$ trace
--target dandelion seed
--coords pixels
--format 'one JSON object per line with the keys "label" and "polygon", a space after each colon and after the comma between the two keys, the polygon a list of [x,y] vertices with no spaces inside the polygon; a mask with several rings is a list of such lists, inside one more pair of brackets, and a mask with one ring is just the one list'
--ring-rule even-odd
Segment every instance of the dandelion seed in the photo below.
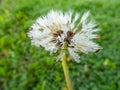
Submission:
{"label": "dandelion seed", "polygon": [[[90,52],[95,52],[103,48],[100,47],[100,46],[93,42],[93,39],[97,38],[98,36],[94,33],[100,30],[96,27],[96,26],[95,22],[91,21],[88,20],[89,12],[85,13],[80,19],[79,16],[80,16],[78,13],[74,15],[73,16],[73,12],[71,11],[64,13],[60,11],[55,11],[51,10],[47,15],[39,18],[36,21],[32,26],[31,29],[31,31],[29,31],[28,35],[31,39],[32,44],[39,47],[40,46],[41,46],[46,50],[51,52],[49,53],[55,53],[60,49],[64,49],[64,46],[66,43],[68,51],[72,58],[77,62],[81,61],[80,60],[80,56],[78,54],[79,52],[86,53],[86,54]],[[61,55],[62,54],[58,55],[59,59],[63,56]],[[77,25],[77,21],[79,21],[79,22]],[[80,27],[82,28],[79,28]]]}

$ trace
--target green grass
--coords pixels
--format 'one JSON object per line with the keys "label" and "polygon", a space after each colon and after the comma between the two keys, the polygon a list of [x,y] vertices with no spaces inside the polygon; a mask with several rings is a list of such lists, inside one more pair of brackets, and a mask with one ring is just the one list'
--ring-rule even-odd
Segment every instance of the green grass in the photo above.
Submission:
{"label": "green grass", "polygon": [[[69,64],[70,76],[75,90],[120,90],[120,33],[120,0],[0,0],[0,90],[61,90],[65,86],[65,82],[61,62],[58,62],[57,65],[54,65],[55,59],[54,57],[49,55],[49,53],[37,47],[31,46],[30,39],[28,38],[26,33],[28,32],[30,27],[35,21],[39,16],[45,15],[48,11],[52,9],[66,11],[72,9],[76,12],[82,13],[88,10],[90,10],[92,16],[96,21],[101,29],[99,33],[101,35],[101,39],[98,40],[98,42],[104,49],[97,53],[89,53],[91,54],[81,56],[81,63],[79,64],[72,62]],[[89,71],[85,71],[86,65],[89,69]],[[103,65],[106,61],[107,65]]]}

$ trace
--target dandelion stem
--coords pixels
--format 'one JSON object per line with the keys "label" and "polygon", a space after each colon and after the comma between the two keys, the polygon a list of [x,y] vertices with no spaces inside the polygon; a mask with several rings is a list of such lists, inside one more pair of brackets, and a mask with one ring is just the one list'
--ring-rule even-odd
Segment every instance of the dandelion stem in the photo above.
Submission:
{"label": "dandelion stem", "polygon": [[64,55],[62,58],[62,65],[63,69],[66,82],[67,86],[67,90],[72,90],[72,87],[70,79],[67,65],[66,61],[67,57],[66,56],[66,52],[67,48],[65,44],[64,49],[63,51],[62,51]]}

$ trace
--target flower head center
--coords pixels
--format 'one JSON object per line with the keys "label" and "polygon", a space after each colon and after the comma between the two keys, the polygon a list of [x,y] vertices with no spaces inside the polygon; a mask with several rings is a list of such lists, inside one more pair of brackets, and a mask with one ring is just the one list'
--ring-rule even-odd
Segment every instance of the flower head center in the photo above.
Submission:
{"label": "flower head center", "polygon": [[63,47],[64,43],[66,43],[68,47],[71,47],[70,43],[71,45],[71,39],[72,39],[74,35],[75,34],[71,31],[64,32],[63,30],[59,30],[57,31],[54,33],[53,32],[53,37],[52,41],[56,43],[56,46]]}

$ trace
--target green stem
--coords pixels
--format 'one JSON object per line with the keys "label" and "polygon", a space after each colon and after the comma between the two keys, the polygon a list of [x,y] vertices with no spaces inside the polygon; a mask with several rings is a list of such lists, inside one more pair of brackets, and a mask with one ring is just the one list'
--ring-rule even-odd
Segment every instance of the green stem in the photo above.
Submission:
{"label": "green stem", "polygon": [[63,69],[66,82],[67,88],[68,90],[72,90],[72,86],[69,76],[68,72],[69,74],[67,65],[66,61],[67,57],[66,56],[66,52],[67,48],[65,44],[64,49],[62,52],[64,55],[62,59],[62,65]]}

